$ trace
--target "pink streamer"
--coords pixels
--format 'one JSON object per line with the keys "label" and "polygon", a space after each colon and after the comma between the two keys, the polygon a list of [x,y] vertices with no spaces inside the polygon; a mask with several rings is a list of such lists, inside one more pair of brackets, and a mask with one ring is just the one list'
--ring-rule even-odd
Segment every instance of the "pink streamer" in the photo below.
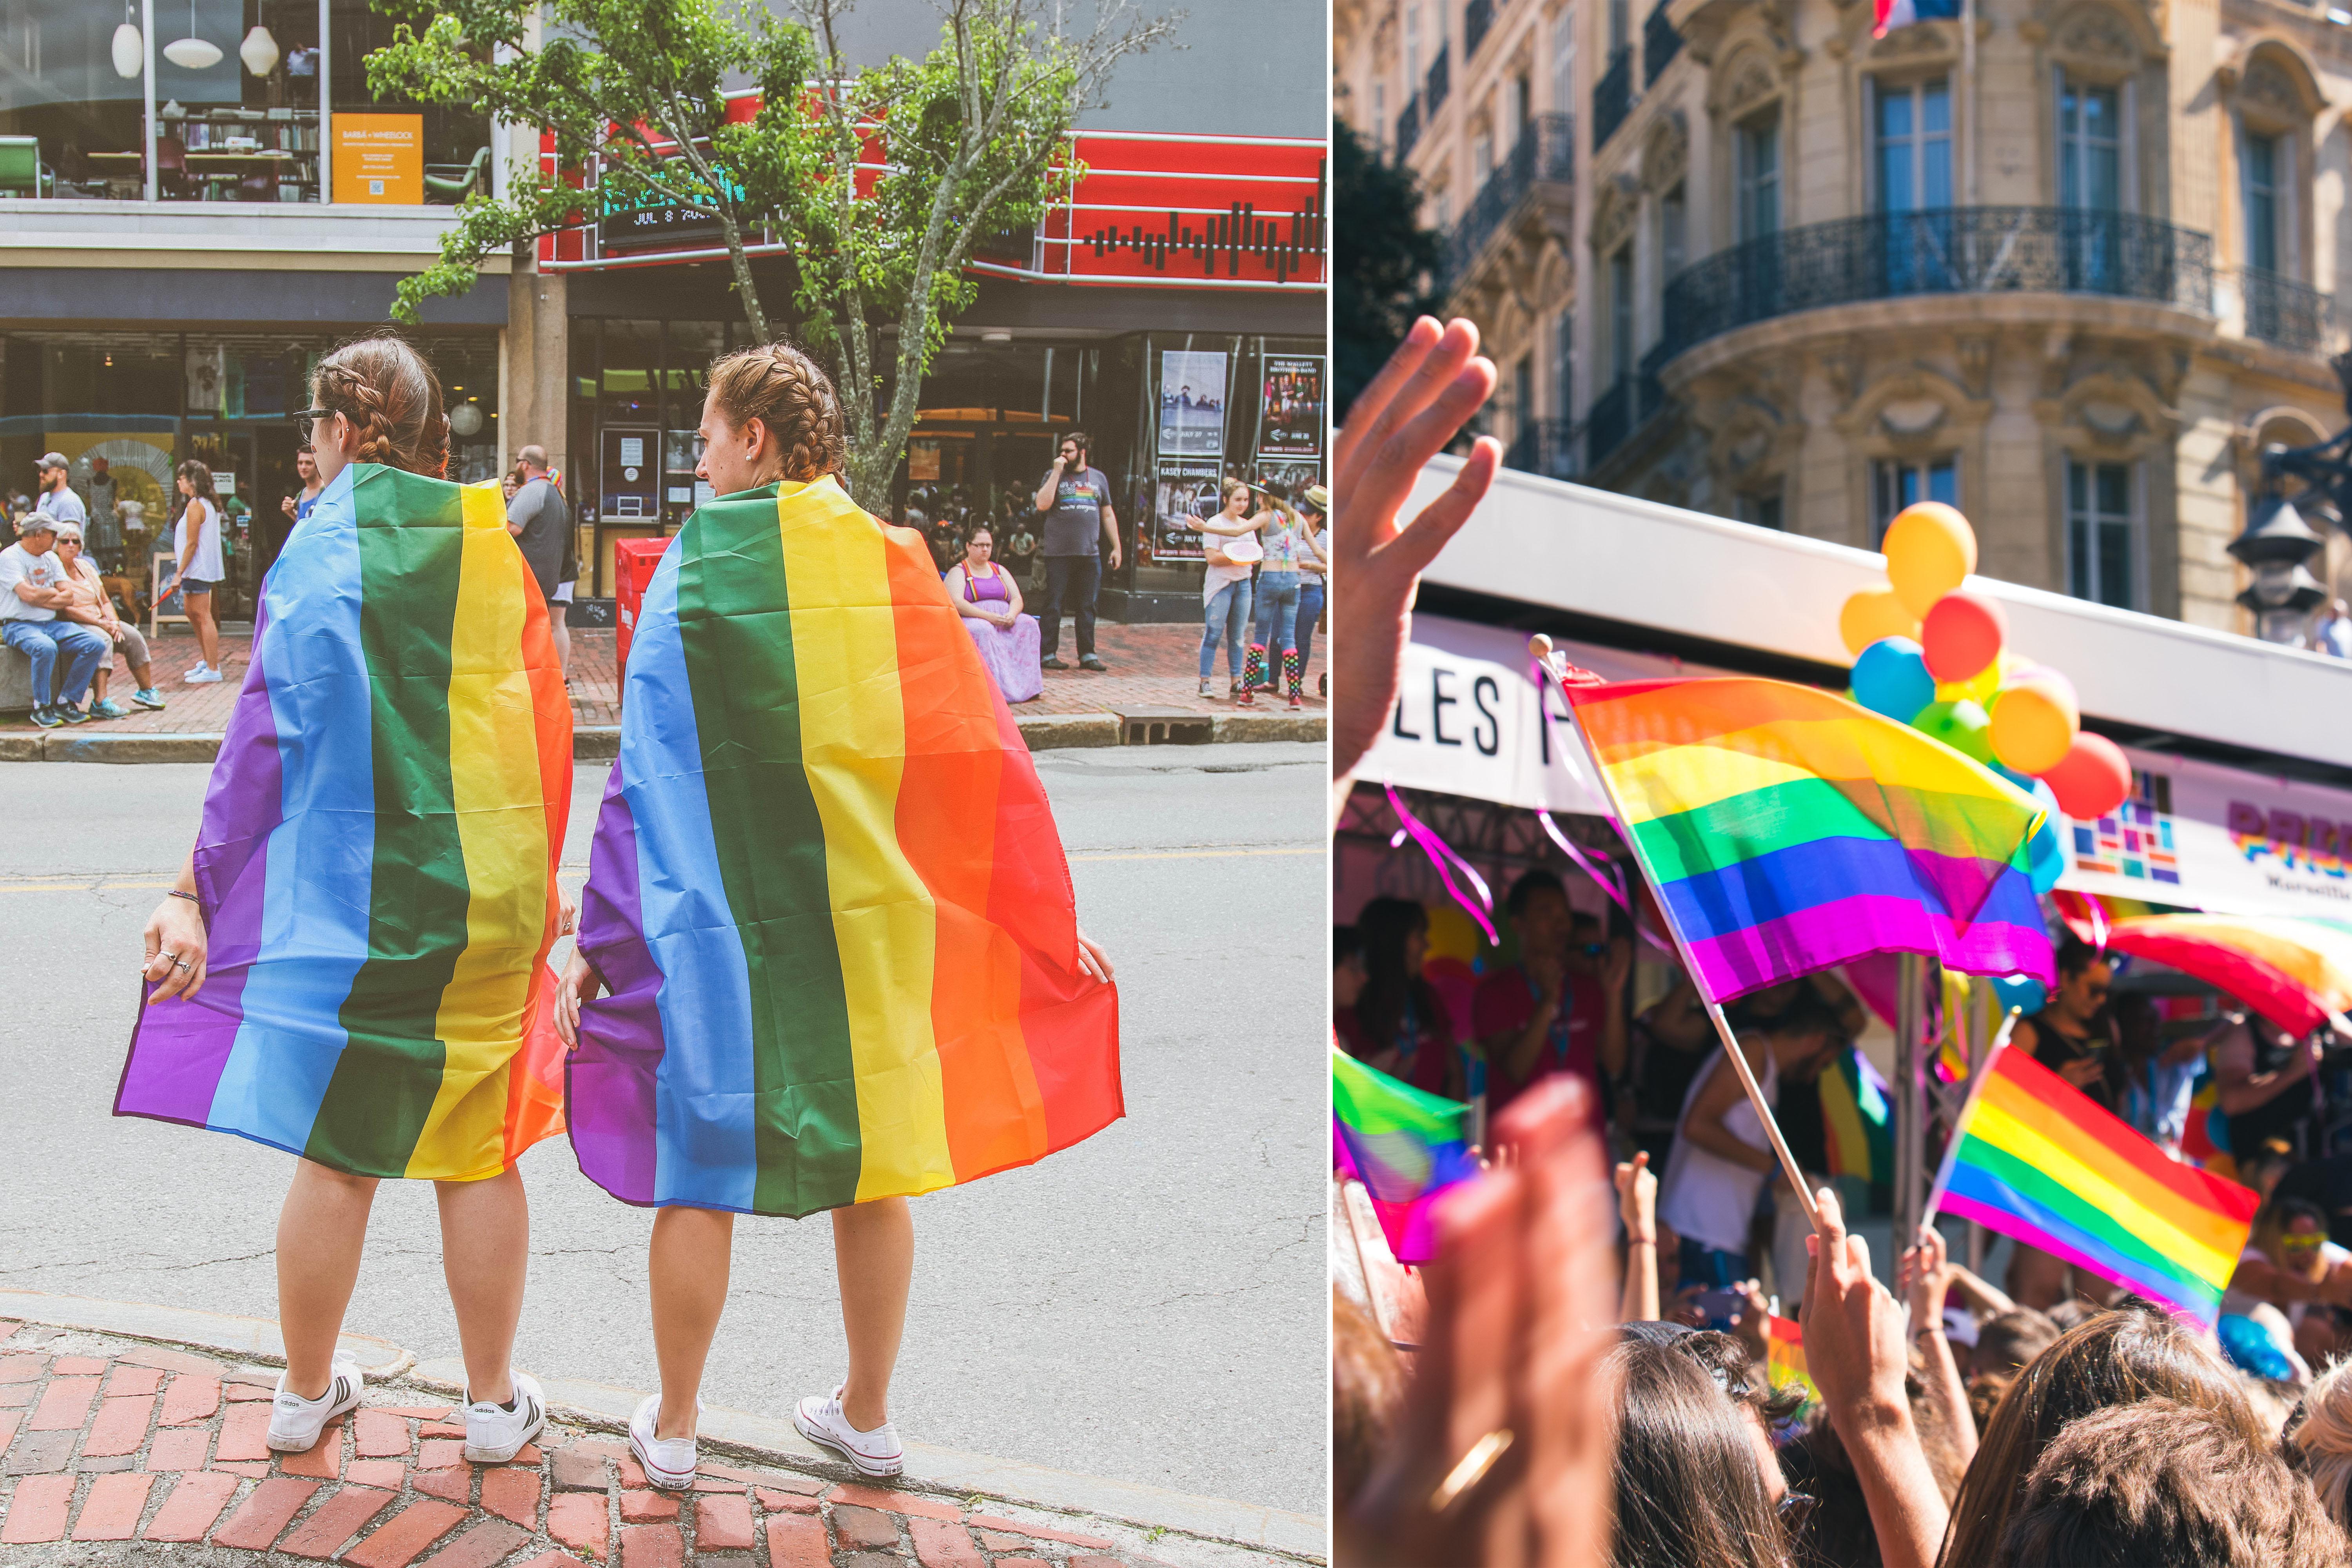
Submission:
{"label": "pink streamer", "polygon": [[[1391,783],[1383,780],[1383,787],[1392,809],[1402,826],[1401,832],[1410,834],[1435,867],[1447,891],[1481,928],[1492,946],[1499,946],[1499,936],[1489,917],[1493,905],[1491,890],[1476,870],[1410,812]],[[1475,889],[1480,902],[1475,905],[1457,887],[1447,862],[1459,868]],[[1402,840],[1392,836],[1392,847]]]}
{"label": "pink streamer", "polygon": [[[1655,949],[1673,957],[1675,949],[1643,924],[1628,900],[1623,872],[1612,865],[1611,856],[1598,848],[1587,852],[1567,837],[1546,810],[1538,808],[1537,815],[1547,833],[1569,858],[1601,887],[1620,909],[1626,912],[1634,930]],[[1591,862],[1598,858],[1607,868],[1606,873]]]}

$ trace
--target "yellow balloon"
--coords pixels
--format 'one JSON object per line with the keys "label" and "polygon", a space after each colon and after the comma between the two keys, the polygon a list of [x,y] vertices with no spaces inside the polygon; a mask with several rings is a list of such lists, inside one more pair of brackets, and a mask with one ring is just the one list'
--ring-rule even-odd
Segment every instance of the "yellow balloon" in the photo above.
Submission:
{"label": "yellow balloon", "polygon": [[2072,695],[2054,680],[2029,678],[2001,690],[1991,708],[1990,741],[1996,756],[2006,765],[2020,773],[2036,776],[2056,766],[2068,754],[2079,729],[2079,714]]}
{"label": "yellow balloon", "polygon": [[1863,591],[1851,595],[1841,610],[1840,633],[1849,653],[1857,657],[1870,645],[1888,636],[1916,639],[1920,631],[1919,619],[1905,608],[1895,594],[1889,591]]}
{"label": "yellow balloon", "polygon": [[1936,686],[1936,700],[1940,702],[1972,700],[1989,709],[1994,696],[2000,689],[2001,679],[1999,666],[1990,665],[1977,675],[1965,681],[1950,682],[1937,682]]}
{"label": "yellow balloon", "polygon": [[1484,935],[1465,911],[1450,902],[1428,907],[1427,943],[1424,960],[1449,957],[1473,962],[1486,947]]}
{"label": "yellow balloon", "polygon": [[1922,501],[1903,509],[1889,525],[1883,546],[1894,595],[1911,616],[1923,618],[1938,599],[1959,587],[1977,564],[1977,545],[1971,526],[1958,510],[1942,502]]}

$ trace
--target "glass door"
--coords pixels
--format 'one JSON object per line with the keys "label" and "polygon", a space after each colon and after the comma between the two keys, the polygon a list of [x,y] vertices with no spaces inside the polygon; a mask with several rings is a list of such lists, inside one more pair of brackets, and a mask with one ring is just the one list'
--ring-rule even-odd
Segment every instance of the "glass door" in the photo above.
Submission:
{"label": "glass door", "polygon": [[1880,88],[1877,97],[1875,192],[1884,237],[1885,292],[1895,295],[1954,288],[1952,197],[1952,130],[1948,83],[1941,79],[1903,88]]}
{"label": "glass door", "polygon": [[2118,216],[2123,207],[2120,92],[2116,88],[2089,85],[2062,74],[2059,97],[2059,189],[2066,232],[2067,289],[2079,291],[2116,292],[2120,284],[2121,238]]}

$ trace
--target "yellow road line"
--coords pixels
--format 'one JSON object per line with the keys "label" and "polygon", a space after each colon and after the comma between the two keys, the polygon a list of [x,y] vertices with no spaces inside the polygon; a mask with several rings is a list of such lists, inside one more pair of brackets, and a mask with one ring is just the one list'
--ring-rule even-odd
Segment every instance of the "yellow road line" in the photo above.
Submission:
{"label": "yellow road line", "polygon": [[175,885],[172,880],[145,881],[98,880],[0,881],[0,892],[43,891],[86,891],[128,889],[163,889]]}

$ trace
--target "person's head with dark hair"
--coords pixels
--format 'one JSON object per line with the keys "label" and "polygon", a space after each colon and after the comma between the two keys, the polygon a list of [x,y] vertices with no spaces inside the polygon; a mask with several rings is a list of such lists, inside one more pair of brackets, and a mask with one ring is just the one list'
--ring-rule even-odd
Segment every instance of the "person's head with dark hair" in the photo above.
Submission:
{"label": "person's head with dark hair", "polygon": [[1603,1373],[1613,1381],[1618,1426],[1613,1455],[1616,1508],[1611,1568],[1781,1568],[1786,1553],[1783,1535],[1751,1434],[1755,1419],[1699,1358],[1675,1344],[1637,1340],[1621,1345],[1602,1363]]}
{"label": "person's head with dark hair", "polygon": [[2047,1005],[2078,1026],[2089,1023],[2107,1003],[2113,977],[2105,952],[2069,933],[2059,948],[2057,958],[2060,984]]}
{"label": "person's head with dark hair", "polygon": [[2231,1371],[2176,1320],[2161,1311],[2134,1309],[2102,1312],[2062,1336],[2027,1365],[1996,1408],[1954,1504],[1943,1562],[1947,1568],[1977,1568],[1992,1561],[2007,1530],[2027,1473],[2066,1425],[2103,1409],[2159,1396],[2211,1411],[2253,1445],[2264,1440]]}
{"label": "person's head with dark hair", "polygon": [[1366,965],[1364,942],[1356,926],[1334,926],[1332,936],[1332,985],[1334,1008],[1351,1008],[1356,1005],[1369,976]]}
{"label": "person's head with dark hair", "polygon": [[2091,1412],[2069,1424],[2047,1447],[2026,1475],[2009,1525],[1989,1563],[1995,1568],[2141,1568],[2153,1564],[2195,1564],[2201,1568],[2342,1568],[2347,1560],[2345,1536],[2322,1510],[2314,1493],[2271,1447],[2248,1438],[2236,1421],[2210,1408],[2161,1396]]}
{"label": "person's head with dark hair", "polygon": [[1563,883],[1554,873],[1540,868],[1526,871],[1513,882],[1505,900],[1517,940],[1519,963],[1532,972],[1539,970],[1555,974],[1566,958],[1573,916]]}
{"label": "person's head with dark hair", "polygon": [[2234,1154],[2238,1180],[2267,1199],[2271,1196],[2286,1173],[2296,1163],[2292,1147],[2284,1139],[2273,1138]]}
{"label": "person's head with dark hair", "polygon": [[1333,1488],[1335,1507],[1343,1511],[1349,1508],[1385,1453],[1404,1396],[1405,1376],[1394,1347],[1367,1311],[1335,1289],[1332,1293],[1332,1387]]}
{"label": "person's head with dark hair", "polygon": [[1513,881],[1506,896],[1506,909],[1514,921],[1519,920],[1530,897],[1547,891],[1558,895],[1564,904],[1567,897],[1564,884],[1556,874],[1539,868],[1524,872]]}
{"label": "person's head with dark hair", "polygon": [[1368,1038],[1380,1049],[1397,1045],[1399,1030],[1409,1005],[1427,1016],[1433,994],[1422,975],[1427,943],[1428,918],[1426,908],[1414,900],[1383,897],[1368,902],[1359,915],[1356,929],[1362,942],[1367,978],[1357,1002],[1357,1017]]}
{"label": "person's head with dark hair", "polygon": [[2062,1331],[2046,1313],[2032,1309],[2018,1309],[1999,1314],[1979,1325],[1973,1360],[1974,1371],[1980,1375],[2002,1375],[2019,1371],[2056,1341]]}

